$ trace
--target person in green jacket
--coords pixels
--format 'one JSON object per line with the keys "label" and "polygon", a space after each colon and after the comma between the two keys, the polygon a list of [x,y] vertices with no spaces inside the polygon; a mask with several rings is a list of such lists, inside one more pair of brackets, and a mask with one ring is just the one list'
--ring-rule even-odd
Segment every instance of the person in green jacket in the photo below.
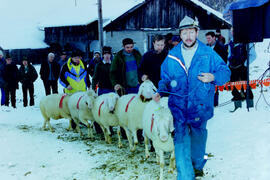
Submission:
{"label": "person in green jacket", "polygon": [[124,89],[125,94],[133,93],[137,93],[138,91],[139,86],[138,73],[138,67],[140,63],[141,59],[142,56],[141,56],[140,52],[135,49],[134,48],[134,44],[133,40],[129,38],[125,38],[122,42],[123,46],[123,49],[118,52],[114,58],[111,65],[110,72],[110,79],[115,91],[119,91],[120,89]]}

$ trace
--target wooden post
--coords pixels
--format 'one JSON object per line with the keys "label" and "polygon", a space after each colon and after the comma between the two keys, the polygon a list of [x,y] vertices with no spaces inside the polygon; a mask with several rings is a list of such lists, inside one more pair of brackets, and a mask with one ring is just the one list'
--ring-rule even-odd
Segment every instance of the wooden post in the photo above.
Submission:
{"label": "wooden post", "polygon": [[98,24],[99,36],[100,52],[102,52],[103,44],[103,26],[102,11],[102,0],[98,0]]}

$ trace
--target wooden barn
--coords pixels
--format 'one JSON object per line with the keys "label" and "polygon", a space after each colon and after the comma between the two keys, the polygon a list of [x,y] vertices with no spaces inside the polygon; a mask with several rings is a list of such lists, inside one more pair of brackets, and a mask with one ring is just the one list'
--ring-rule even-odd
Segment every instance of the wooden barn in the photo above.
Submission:
{"label": "wooden barn", "polygon": [[51,47],[52,51],[57,52],[59,52],[63,50],[68,51],[70,51],[74,49],[79,49],[84,52],[90,52],[90,49],[91,43],[98,40],[98,21],[96,20],[92,22],[87,24],[66,26],[58,26],[46,27],[44,28],[45,32],[45,39],[44,41]]}
{"label": "wooden barn", "polygon": [[104,27],[104,31],[106,31],[105,44],[113,47],[113,51],[116,52],[122,48],[122,42],[121,40],[127,37],[132,38],[136,42],[135,46],[139,49],[142,54],[152,47],[152,37],[157,33],[165,35],[168,33],[172,33],[175,35],[179,35],[178,27],[181,20],[187,15],[193,18],[197,17],[199,21],[200,28],[199,39],[205,42],[205,33],[210,30],[215,30],[220,27],[222,35],[228,38],[231,25],[222,18],[222,14],[209,7],[202,3],[197,0],[145,0],[145,1],[132,8],[120,16],[109,23]]}

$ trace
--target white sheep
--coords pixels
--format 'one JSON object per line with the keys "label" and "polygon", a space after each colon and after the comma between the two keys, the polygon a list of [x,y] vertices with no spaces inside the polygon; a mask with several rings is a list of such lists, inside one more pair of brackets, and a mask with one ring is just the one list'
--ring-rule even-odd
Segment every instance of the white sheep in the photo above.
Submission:
{"label": "white sheep", "polygon": [[42,115],[44,119],[43,130],[46,130],[46,126],[48,123],[48,126],[51,132],[54,132],[54,130],[51,125],[50,122],[50,118],[57,120],[63,118],[69,119],[69,121],[70,121],[68,130],[72,129],[71,128],[71,121],[72,121],[68,106],[68,100],[70,97],[70,95],[64,94],[50,94],[52,95],[45,96],[42,98],[39,105],[40,105],[40,110]]}
{"label": "white sheep", "polygon": [[[131,94],[125,95],[119,98],[116,108],[115,112],[119,120],[119,124],[125,131],[129,142],[130,150],[135,152],[136,146],[138,144],[137,131],[138,129],[142,129],[142,117],[145,107],[145,105],[150,101],[146,101],[147,99],[151,100],[153,95],[157,89],[154,85],[150,80],[146,80],[140,85],[138,94]],[[132,137],[134,138],[134,144],[133,146]]]}
{"label": "white sheep", "polygon": [[96,94],[93,90],[89,90],[85,92],[77,92],[71,95],[71,96],[68,101],[68,107],[72,118],[76,124],[76,128],[77,130],[80,134],[82,137],[82,133],[80,129],[79,124],[81,122],[87,126],[88,130],[88,136],[89,138],[93,138],[93,134],[92,129],[93,123],[89,124],[88,120],[89,120],[93,121],[94,119],[92,114],[92,110]]}
{"label": "white sheep", "polygon": [[148,103],[145,108],[145,110],[143,114],[142,122],[144,134],[145,146],[145,154],[147,159],[150,155],[148,147],[148,140],[151,139],[155,150],[157,159],[157,163],[160,164],[160,180],[164,179],[163,178],[164,162],[164,152],[171,152],[170,163],[170,168],[169,172],[173,172],[175,168],[175,161],[174,144],[173,139],[171,135],[171,131],[172,133],[174,129],[173,122],[173,118],[169,108],[168,107],[168,97],[163,97],[165,98],[161,98],[159,103],[157,103],[153,100]]}
{"label": "white sheep", "polygon": [[[93,109],[92,110],[95,121],[101,126],[101,128],[103,131],[105,139],[106,142],[110,144],[111,143],[111,139],[110,134],[111,134],[110,130],[110,126],[118,126],[119,124],[118,118],[117,117],[114,112],[117,102],[119,98],[119,95],[115,93],[111,92],[111,93],[104,94],[97,97],[94,103]],[[118,139],[120,143],[120,130],[118,133]],[[121,147],[121,144],[118,145]]]}

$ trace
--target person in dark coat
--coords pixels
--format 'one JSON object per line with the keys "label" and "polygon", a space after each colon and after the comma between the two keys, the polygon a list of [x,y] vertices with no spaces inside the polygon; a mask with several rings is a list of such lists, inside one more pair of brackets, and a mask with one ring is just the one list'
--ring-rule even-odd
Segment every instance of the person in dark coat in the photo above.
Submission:
{"label": "person in dark coat", "polygon": [[221,43],[222,43],[224,46],[226,42],[225,38],[221,35],[221,31],[222,30],[218,29],[216,31],[216,39]]}
{"label": "person in dark coat", "polygon": [[26,107],[28,103],[27,92],[27,91],[29,92],[30,100],[30,106],[33,106],[34,104],[34,83],[38,77],[38,75],[34,67],[35,66],[32,66],[26,57],[23,57],[22,62],[22,64],[20,68],[19,69],[19,80],[22,84],[23,100],[23,106]]}
{"label": "person in dark coat", "polygon": [[60,59],[58,61],[59,66],[60,64],[60,68],[66,63],[68,59],[67,54],[64,50],[62,53],[61,51]]}
{"label": "person in dark coat", "polygon": [[[214,32],[212,31],[210,31],[205,34],[207,42],[207,46],[210,46],[223,60],[227,65],[227,63],[228,53],[224,45],[218,40],[216,40],[216,36]],[[219,93],[218,89],[215,93],[214,100],[214,105],[215,107],[218,106],[218,101]]]}
{"label": "person in dark coat", "polygon": [[4,70],[6,63],[4,56],[4,54],[2,50],[0,50],[0,81],[1,97],[1,106],[5,105],[5,94],[6,96],[5,89],[6,83],[3,77],[4,71]]}
{"label": "person in dark coat", "polygon": [[42,62],[40,72],[41,79],[43,80],[44,88],[45,86],[45,91],[46,95],[52,94],[51,93],[51,89],[53,93],[58,93],[58,80],[60,72],[60,65],[54,60],[55,56],[53,53],[49,53],[48,55],[48,59],[47,60]]}
{"label": "person in dark coat", "polygon": [[111,92],[114,92],[114,89],[111,83],[110,78],[110,72],[111,62],[112,56],[111,47],[105,46],[104,45],[102,55],[103,53],[103,60],[96,65],[95,70],[92,81],[92,89],[96,89],[97,84],[98,86],[98,95],[100,95]]}
{"label": "person in dark coat", "polygon": [[99,51],[95,51],[97,52],[94,52],[94,56],[93,59],[90,60],[88,65],[87,70],[91,77],[93,77],[96,65],[100,62],[101,62],[101,56]]}
{"label": "person in dark coat", "polygon": [[[247,59],[247,51],[245,45],[242,43],[234,43],[233,38],[228,44],[228,48],[229,56],[228,54],[229,67],[231,71],[231,77],[230,81],[232,82],[241,81],[246,81],[247,79],[247,68],[245,65],[245,63]],[[233,88],[232,93],[233,96],[232,101],[234,101],[235,109],[231,112],[233,112],[239,108],[242,107],[242,101],[246,99],[246,92],[242,86],[240,93],[236,88]],[[251,90],[249,90],[249,98],[248,103],[249,103],[248,107],[253,107],[253,94]],[[233,34],[233,29],[232,32]]]}
{"label": "person in dark coat", "polygon": [[13,108],[16,108],[16,89],[18,89],[18,69],[16,65],[12,63],[12,59],[8,54],[6,57],[6,65],[4,70],[4,74],[3,76],[6,83],[6,88],[5,86],[6,92],[6,96],[5,105],[8,106],[9,106],[9,102],[11,98],[11,103]]}
{"label": "person in dark coat", "polygon": [[140,79],[143,81],[144,81],[147,79],[151,80],[156,87],[158,88],[158,83],[161,79],[160,78],[160,69],[161,65],[165,59],[167,55],[167,51],[165,49],[165,37],[161,35],[156,35],[153,40],[153,50],[151,50],[145,53],[142,57],[142,59],[138,69]]}

